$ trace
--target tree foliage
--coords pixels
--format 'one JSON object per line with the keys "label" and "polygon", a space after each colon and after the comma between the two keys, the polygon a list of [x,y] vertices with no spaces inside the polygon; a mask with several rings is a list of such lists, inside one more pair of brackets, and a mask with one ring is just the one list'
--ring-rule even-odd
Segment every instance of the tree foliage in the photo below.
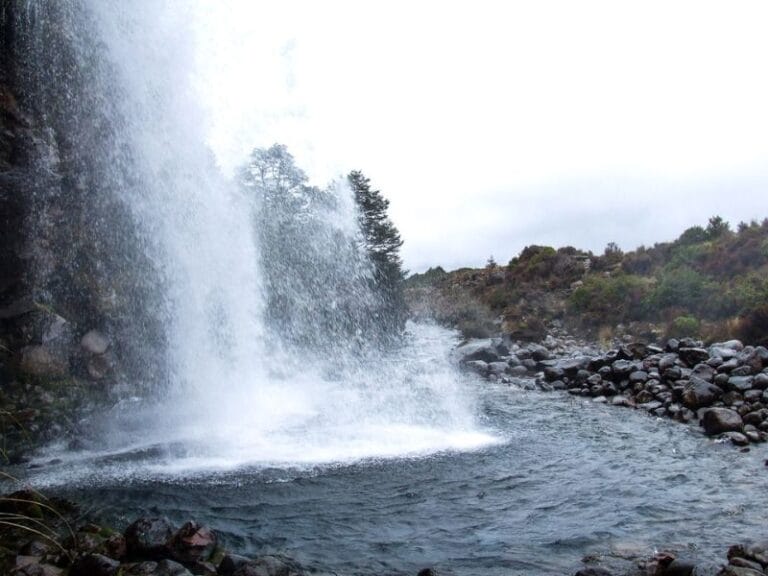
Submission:
{"label": "tree foliage", "polygon": [[397,332],[401,330],[406,318],[406,307],[403,292],[403,285],[405,276],[400,255],[400,249],[403,243],[400,234],[388,215],[389,201],[377,190],[372,187],[370,180],[359,171],[352,171],[347,177],[357,207],[363,246],[373,265],[375,289],[384,297],[380,320],[388,332]]}

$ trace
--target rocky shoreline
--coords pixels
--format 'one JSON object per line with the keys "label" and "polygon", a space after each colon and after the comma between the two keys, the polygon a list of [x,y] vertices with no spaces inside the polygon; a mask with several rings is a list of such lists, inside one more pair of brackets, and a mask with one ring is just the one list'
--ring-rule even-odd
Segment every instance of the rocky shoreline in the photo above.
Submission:
{"label": "rocky shoreline", "polygon": [[768,440],[768,349],[762,346],[746,346],[738,340],[716,343],[705,348],[701,341],[669,339],[663,347],[637,342],[623,344],[605,352],[573,339],[559,339],[550,335],[540,344],[525,344],[506,342],[501,338],[470,341],[458,347],[455,352],[461,365],[487,379],[547,391],[562,391],[598,402],[645,411],[654,416],[701,426],[705,434],[741,447]]}

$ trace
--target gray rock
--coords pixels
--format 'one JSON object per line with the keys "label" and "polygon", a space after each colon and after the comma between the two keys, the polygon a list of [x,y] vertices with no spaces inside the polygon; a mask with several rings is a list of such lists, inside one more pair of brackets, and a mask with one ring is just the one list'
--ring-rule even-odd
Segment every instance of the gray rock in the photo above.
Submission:
{"label": "gray rock", "polygon": [[714,378],[715,374],[715,370],[709,365],[704,363],[700,363],[695,366],[692,371],[691,375],[702,379],[708,382],[712,382]]}
{"label": "gray rock", "polygon": [[739,432],[728,432],[724,434],[723,433],[723,437],[731,441],[731,443],[737,446],[747,446],[750,442],[747,436]]}
{"label": "gray rock", "polygon": [[717,435],[726,432],[740,432],[743,427],[742,417],[736,411],[725,408],[710,408],[703,412],[702,425],[707,435]]}
{"label": "gray rock", "polygon": [[634,371],[635,366],[634,363],[628,360],[620,359],[614,361],[611,366],[613,374],[619,377],[627,376]]}
{"label": "gray rock", "polygon": [[739,351],[733,349],[727,348],[717,345],[713,345],[709,350],[711,357],[716,357],[720,358],[724,361],[729,360],[738,356]]}
{"label": "gray rock", "polygon": [[637,408],[650,412],[653,412],[658,409],[662,407],[662,403],[658,401],[655,400],[648,402],[637,405]]}
{"label": "gray rock", "polygon": [[549,367],[545,367],[543,372],[545,377],[548,381],[554,381],[562,379],[565,374],[564,370],[558,366],[553,366]]}
{"label": "gray rock", "polygon": [[130,556],[148,558],[167,558],[170,554],[167,543],[175,531],[168,517],[142,517],[127,527],[124,534],[128,553]]}
{"label": "gray rock", "polygon": [[668,381],[675,381],[681,378],[683,373],[682,374],[682,369],[678,366],[672,366],[672,367],[665,369],[662,373],[663,378]]}
{"label": "gray rock", "polygon": [[90,554],[79,558],[73,563],[68,576],[116,576],[120,567],[120,562],[99,554]]}
{"label": "gray rock", "polygon": [[509,365],[507,362],[500,361],[496,362],[492,362],[487,365],[489,373],[497,375],[501,375],[505,373],[509,369]]}
{"label": "gray rock", "polygon": [[733,566],[747,568],[758,571],[763,571],[763,566],[758,562],[738,557],[734,557],[729,560],[729,564]]}
{"label": "gray rock", "polygon": [[[42,564],[37,562],[27,563],[29,564],[18,565],[18,563],[11,573],[14,576],[62,576],[63,572],[63,569],[49,564]],[[19,558],[17,555],[17,563]],[[35,560],[39,560],[37,557]]]}
{"label": "gray rock", "polygon": [[764,572],[755,570],[748,568],[730,565],[723,568],[718,574],[718,576],[765,576]]}
{"label": "gray rock", "polygon": [[697,364],[705,362],[709,359],[709,352],[703,348],[695,347],[682,347],[678,350],[678,354],[682,361],[690,367],[694,366]]}
{"label": "gray rock", "polygon": [[81,340],[81,347],[87,353],[96,355],[105,353],[109,347],[110,343],[108,338],[104,334],[99,331],[94,329],[86,333]]}
{"label": "gray rock", "polygon": [[521,365],[530,371],[535,371],[537,367],[537,362],[531,358],[522,361]]}
{"label": "gray rock", "polygon": [[629,380],[631,384],[642,382],[646,382],[648,379],[648,372],[637,370],[639,371],[634,371],[629,374]]}
{"label": "gray rock", "polygon": [[720,365],[716,370],[720,373],[728,373],[734,369],[739,368],[740,364],[737,358],[731,358]]}
{"label": "gray rock", "polygon": [[304,573],[297,564],[289,559],[277,556],[262,556],[241,565],[240,564],[231,576],[299,576]]}
{"label": "gray rock", "polygon": [[530,352],[532,360],[538,361],[549,360],[552,356],[550,352],[546,347],[536,344],[531,344],[527,347]]}
{"label": "gray rock", "polygon": [[511,376],[517,377],[521,377],[526,375],[528,371],[526,367],[521,365],[510,367],[508,371]]}
{"label": "gray rock", "polygon": [[743,558],[757,562],[764,566],[768,566],[768,540],[763,541],[752,541],[730,547],[727,554],[729,561],[734,558],[737,557]]}
{"label": "gray rock", "polygon": [[694,410],[704,407],[709,406],[723,394],[722,389],[715,385],[695,377],[692,377],[689,383],[685,388],[682,394],[682,402],[688,408]]}
{"label": "gray rock", "polygon": [[749,376],[731,376],[728,381],[727,389],[743,393],[744,392],[752,388],[753,377]]}
{"label": "gray rock", "polygon": [[170,539],[168,545],[175,559],[181,562],[189,563],[208,560],[216,547],[217,539],[216,533],[208,527],[200,525],[193,520],[184,524]]}
{"label": "gray rock", "polygon": [[616,395],[611,400],[611,404],[615,406],[634,407],[635,405],[634,401],[624,396],[620,396]]}
{"label": "gray rock", "polygon": [[768,374],[762,373],[756,375],[753,379],[752,384],[753,388],[761,390],[765,390],[768,386]]}
{"label": "gray rock", "polygon": [[754,411],[746,414],[743,418],[743,422],[747,425],[759,426],[764,420],[768,419],[768,410],[762,409],[763,410]]}
{"label": "gray rock", "polygon": [[69,370],[69,365],[67,360],[46,346],[40,345],[25,346],[21,351],[21,357],[19,365],[19,369],[24,373],[29,375],[41,377],[60,377],[66,375]]}
{"label": "gray rock", "polygon": [[744,349],[744,345],[741,340],[736,339],[732,339],[727,341],[713,344],[713,347],[715,347],[732,350],[739,352]]}
{"label": "gray rock", "polygon": [[675,559],[665,565],[659,565],[659,569],[656,571],[655,576],[691,576],[695,573],[696,567],[694,563],[683,559]]}
{"label": "gray rock", "polygon": [[751,366],[743,365],[745,366],[740,366],[734,369],[730,373],[732,377],[739,377],[748,376],[752,374],[753,370]]}
{"label": "gray rock", "polygon": [[677,354],[669,353],[661,357],[658,364],[659,371],[663,373],[666,370],[676,365],[678,358]]}
{"label": "gray rock", "polygon": [[489,372],[488,363],[482,360],[470,360],[463,363],[467,368],[481,375],[486,376]]}
{"label": "gray rock", "polygon": [[603,568],[597,567],[586,567],[576,572],[575,576],[612,576],[611,572]]}

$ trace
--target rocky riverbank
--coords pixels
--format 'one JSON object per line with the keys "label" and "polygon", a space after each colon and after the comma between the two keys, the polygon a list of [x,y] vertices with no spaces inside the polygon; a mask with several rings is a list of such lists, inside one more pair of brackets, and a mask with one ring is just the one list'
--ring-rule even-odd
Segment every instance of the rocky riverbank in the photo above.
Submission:
{"label": "rocky riverbank", "polygon": [[654,416],[668,418],[684,423],[699,424],[706,434],[743,447],[768,440],[768,349],[762,346],[745,346],[741,341],[731,340],[706,347],[699,341],[670,339],[662,347],[634,341],[603,352],[583,342],[556,338],[550,335],[540,344],[505,343],[501,338],[471,341],[456,348],[457,358],[463,366],[487,379],[550,391],[560,390],[598,402],[642,410]]}
{"label": "rocky riverbank", "polygon": [[307,572],[296,561],[277,555],[266,555],[253,558],[242,557],[225,550],[218,534],[214,530],[190,520],[178,528],[165,517],[145,517],[137,519],[121,532],[94,523],[79,513],[77,506],[67,501],[47,498],[32,490],[23,490],[0,498],[0,573],[17,576],[299,576]]}

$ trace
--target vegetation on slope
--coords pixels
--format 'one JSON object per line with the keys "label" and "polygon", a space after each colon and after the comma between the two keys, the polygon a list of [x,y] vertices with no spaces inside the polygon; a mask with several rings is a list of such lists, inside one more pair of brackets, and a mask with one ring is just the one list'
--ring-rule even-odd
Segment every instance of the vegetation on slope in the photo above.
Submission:
{"label": "vegetation on slope", "polygon": [[504,268],[491,259],[485,269],[462,269],[447,273],[438,267],[408,279],[408,296],[414,315],[432,315],[436,320],[461,328],[467,336],[477,336],[502,331],[520,339],[536,339],[544,334],[548,322],[561,319],[570,329],[594,336],[610,336],[617,326],[630,326],[634,335],[655,338],[669,336],[695,336],[710,340],[738,337],[755,344],[768,342],[768,221],[740,223],[734,232],[721,217],[711,217],[706,227],[696,226],[687,229],[673,242],[661,243],[624,253],[611,242],[601,256],[569,247],[528,246]]}

